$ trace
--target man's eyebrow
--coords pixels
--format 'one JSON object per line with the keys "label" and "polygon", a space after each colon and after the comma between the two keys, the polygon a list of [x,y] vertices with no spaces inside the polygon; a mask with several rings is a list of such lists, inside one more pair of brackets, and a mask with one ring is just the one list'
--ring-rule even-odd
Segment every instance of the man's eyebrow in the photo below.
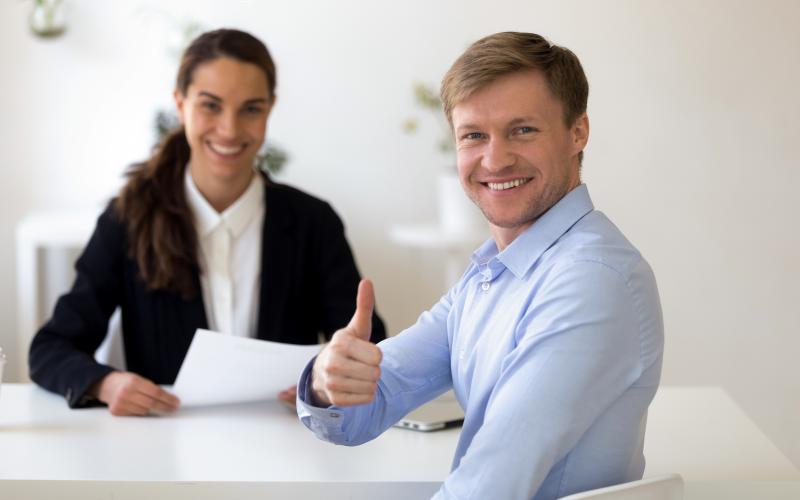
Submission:
{"label": "man's eyebrow", "polygon": [[460,132],[466,129],[469,130],[474,130],[479,128],[479,126],[475,124],[471,124],[467,124],[461,125],[456,128],[456,132]]}
{"label": "man's eyebrow", "polygon": [[520,117],[512,119],[508,124],[508,126],[513,126],[518,125],[522,123],[526,123],[537,120],[532,116],[522,116],[524,117]]}

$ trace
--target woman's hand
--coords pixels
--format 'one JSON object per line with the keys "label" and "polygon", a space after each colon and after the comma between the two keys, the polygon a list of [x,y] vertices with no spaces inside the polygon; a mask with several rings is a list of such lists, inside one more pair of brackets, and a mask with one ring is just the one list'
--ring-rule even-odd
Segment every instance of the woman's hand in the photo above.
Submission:
{"label": "woman's hand", "polygon": [[107,375],[88,392],[107,404],[112,415],[119,416],[147,416],[151,411],[164,412],[172,412],[178,409],[180,403],[177,397],[169,393],[149,380],[131,372],[114,371]]}
{"label": "woman's hand", "polygon": [[278,399],[282,402],[294,407],[296,403],[297,387],[298,386],[294,385],[282,391],[278,395]]}

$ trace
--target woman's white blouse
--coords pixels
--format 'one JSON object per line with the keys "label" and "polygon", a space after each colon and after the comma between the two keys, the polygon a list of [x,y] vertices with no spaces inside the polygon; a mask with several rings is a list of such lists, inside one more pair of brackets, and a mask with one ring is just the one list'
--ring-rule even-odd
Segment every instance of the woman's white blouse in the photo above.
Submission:
{"label": "woman's white blouse", "polygon": [[188,204],[194,216],[194,222],[200,245],[199,257],[201,286],[205,310],[210,329],[222,333],[245,337],[255,337],[257,328],[261,267],[262,230],[265,214],[264,181],[261,175],[255,175],[246,191],[229,207],[221,213],[217,212],[199,191],[187,165],[185,177],[185,187]]}

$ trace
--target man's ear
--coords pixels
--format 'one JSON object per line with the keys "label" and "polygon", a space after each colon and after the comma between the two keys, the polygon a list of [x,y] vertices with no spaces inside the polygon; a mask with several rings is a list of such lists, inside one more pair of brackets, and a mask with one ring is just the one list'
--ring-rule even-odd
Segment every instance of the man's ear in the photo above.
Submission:
{"label": "man's ear", "polygon": [[588,142],[589,134],[589,122],[587,113],[582,113],[575,121],[571,129],[572,138],[575,154],[584,150]]}
{"label": "man's ear", "polygon": [[185,96],[177,88],[173,92],[173,96],[175,103],[177,114],[181,125],[184,125],[184,110]]}

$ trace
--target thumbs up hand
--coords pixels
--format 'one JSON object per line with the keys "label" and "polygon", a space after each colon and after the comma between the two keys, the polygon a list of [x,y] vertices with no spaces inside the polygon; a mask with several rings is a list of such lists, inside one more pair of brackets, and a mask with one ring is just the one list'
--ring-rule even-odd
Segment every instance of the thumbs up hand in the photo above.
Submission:
{"label": "thumbs up hand", "polygon": [[378,347],[370,342],[374,296],[373,286],[370,280],[361,280],[358,290],[356,310],[349,324],[335,333],[330,342],[321,352],[316,359],[312,371],[312,389],[315,402],[322,405],[350,406],[368,403],[374,399],[380,374],[379,366],[382,358],[382,353]]}

